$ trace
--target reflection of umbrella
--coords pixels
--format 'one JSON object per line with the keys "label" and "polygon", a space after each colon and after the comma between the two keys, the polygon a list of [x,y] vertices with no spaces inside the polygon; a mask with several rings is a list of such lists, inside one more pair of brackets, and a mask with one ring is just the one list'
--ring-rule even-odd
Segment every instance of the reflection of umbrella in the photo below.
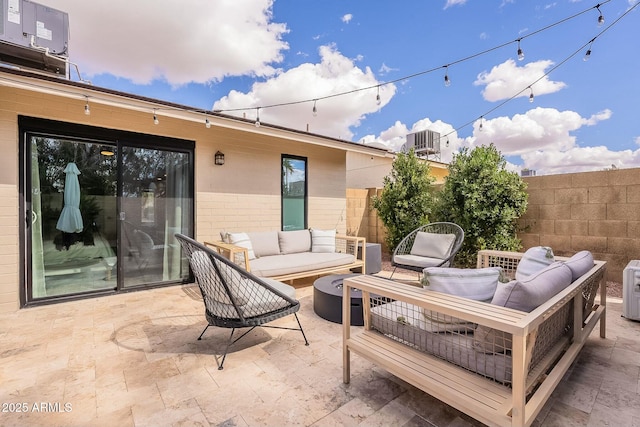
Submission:
{"label": "reflection of umbrella", "polygon": [[68,233],[78,233],[83,231],[83,220],[79,209],[80,201],[80,188],[78,179],[78,175],[81,173],[75,163],[68,163],[64,171],[66,175],[64,193],[64,205],[56,227],[59,230]]}

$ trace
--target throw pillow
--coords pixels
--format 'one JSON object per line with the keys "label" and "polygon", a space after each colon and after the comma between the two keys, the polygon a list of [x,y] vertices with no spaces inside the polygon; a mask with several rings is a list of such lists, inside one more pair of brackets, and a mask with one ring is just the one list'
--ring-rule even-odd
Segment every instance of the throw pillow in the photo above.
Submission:
{"label": "throw pillow", "polygon": [[443,259],[447,258],[455,241],[456,236],[453,234],[445,234],[422,232],[417,232],[410,254],[420,256],[432,258]]}
{"label": "throw pillow", "polygon": [[475,300],[480,301],[490,302],[494,295],[502,270],[500,267],[492,267],[476,269],[445,268],[437,267],[430,267],[423,270],[423,284],[425,289],[432,291],[437,291]]}
{"label": "throw pillow", "polygon": [[311,229],[311,251],[314,253],[334,253],[336,246],[336,230],[325,230]]}
{"label": "throw pillow", "polygon": [[[569,267],[562,262],[554,262],[554,263],[521,281],[515,280],[505,283],[499,283],[491,303],[497,305],[528,312],[532,311],[571,284],[572,273]],[[488,353],[499,353],[511,349],[511,334],[496,330],[485,326],[479,325],[474,333],[474,340],[473,347],[478,351]]]}
{"label": "throw pillow", "polygon": [[242,247],[246,248],[248,251],[248,255],[250,260],[256,259],[256,256],[253,250],[252,244],[247,233],[228,233],[229,243]]}
{"label": "throw pillow", "polygon": [[280,255],[280,249],[277,231],[267,231],[263,232],[252,232],[248,233],[249,238],[251,241],[254,252],[256,257],[260,257],[274,255]]}
{"label": "throw pillow", "polygon": [[555,262],[540,271],[522,280],[514,280],[507,283],[500,283],[497,287],[495,294],[491,302],[493,304],[515,309],[521,311],[530,312],[553,297],[559,292],[571,284],[572,280],[572,273],[570,268],[562,262]]}
{"label": "throw pillow", "polygon": [[572,275],[572,282],[576,280],[590,270],[594,265],[594,260],[591,252],[585,250],[579,252],[575,254],[564,263],[571,269]]}
{"label": "throw pillow", "polygon": [[523,279],[543,269],[555,261],[553,252],[550,247],[538,246],[529,249],[525,252],[516,269],[515,278],[519,280]]}
{"label": "throw pillow", "polygon": [[280,251],[283,254],[310,252],[311,248],[311,235],[309,230],[288,231],[279,231],[278,235]]}

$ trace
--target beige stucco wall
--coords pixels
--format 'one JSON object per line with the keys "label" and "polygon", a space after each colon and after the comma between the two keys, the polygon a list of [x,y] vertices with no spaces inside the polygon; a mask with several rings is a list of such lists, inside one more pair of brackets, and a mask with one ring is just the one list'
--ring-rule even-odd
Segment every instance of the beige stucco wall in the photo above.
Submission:
{"label": "beige stucco wall", "polygon": [[[347,171],[347,187],[357,189],[378,188],[383,186],[383,178],[391,173],[392,169],[392,165],[395,158],[394,154],[390,153],[385,157],[378,157],[350,151],[347,155],[346,165]],[[445,178],[448,174],[448,165],[443,163],[433,161],[429,161],[430,169],[430,173],[435,179],[435,184],[442,184]]]}
{"label": "beige stucco wall", "polygon": [[[335,228],[341,233],[346,232],[346,179],[345,174],[346,152],[340,149],[296,141],[294,137],[277,137],[259,134],[254,126],[246,123],[246,131],[217,125],[214,119],[210,130],[205,127],[203,118],[201,123],[166,116],[158,112],[159,124],[154,126],[152,110],[144,112],[90,102],[91,112],[89,116],[84,114],[85,99],[76,99],[0,85],[0,144],[2,151],[0,158],[0,273],[0,312],[10,312],[19,309],[20,272],[19,233],[19,201],[18,116],[22,115],[87,125],[183,139],[195,141],[195,174],[196,238],[200,240],[218,239],[220,230],[280,230],[280,163],[282,154],[308,157],[308,223],[311,228]],[[219,150],[225,154],[225,165],[214,166],[214,153]]]}

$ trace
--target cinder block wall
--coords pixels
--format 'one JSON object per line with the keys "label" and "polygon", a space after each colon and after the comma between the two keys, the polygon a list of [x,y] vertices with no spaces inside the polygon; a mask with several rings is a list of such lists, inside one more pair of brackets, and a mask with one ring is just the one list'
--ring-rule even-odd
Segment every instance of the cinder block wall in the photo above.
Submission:
{"label": "cinder block wall", "polygon": [[552,247],[556,255],[571,255],[581,250],[590,250],[595,258],[607,261],[607,280],[618,282],[622,282],[622,271],[631,259],[640,259],[640,168],[626,169],[544,176],[523,178],[528,186],[529,204],[526,214],[519,220],[520,236],[524,249],[539,245]]}

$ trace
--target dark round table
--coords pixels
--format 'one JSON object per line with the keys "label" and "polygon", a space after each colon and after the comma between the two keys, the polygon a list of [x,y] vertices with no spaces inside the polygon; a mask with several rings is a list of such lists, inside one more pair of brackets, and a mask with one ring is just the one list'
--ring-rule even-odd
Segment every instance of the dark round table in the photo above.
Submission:
{"label": "dark round table", "polygon": [[[314,312],[321,317],[335,323],[342,323],[343,279],[360,275],[359,274],[335,274],[318,278],[314,283],[314,298],[313,300]],[[362,296],[360,290],[351,288],[351,325],[358,326],[364,325],[362,303]]]}

